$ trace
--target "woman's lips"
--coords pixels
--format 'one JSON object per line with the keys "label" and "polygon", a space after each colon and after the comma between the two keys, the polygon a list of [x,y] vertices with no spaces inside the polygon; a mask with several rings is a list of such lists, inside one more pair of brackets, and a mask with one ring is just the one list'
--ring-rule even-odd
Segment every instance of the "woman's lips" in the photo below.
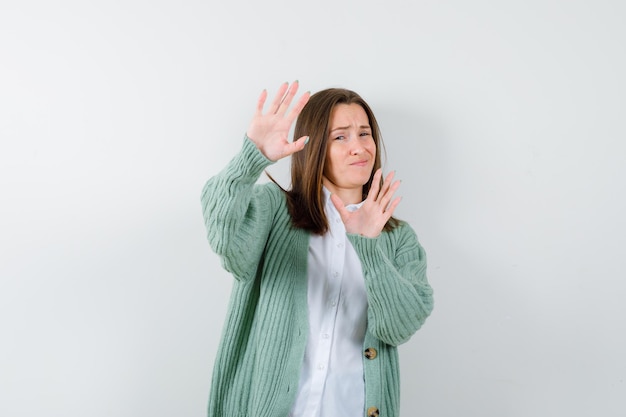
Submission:
{"label": "woman's lips", "polygon": [[360,160],[362,161],[357,161],[353,163],[350,164],[350,165],[362,167],[367,165],[368,163],[368,161],[366,160]]}

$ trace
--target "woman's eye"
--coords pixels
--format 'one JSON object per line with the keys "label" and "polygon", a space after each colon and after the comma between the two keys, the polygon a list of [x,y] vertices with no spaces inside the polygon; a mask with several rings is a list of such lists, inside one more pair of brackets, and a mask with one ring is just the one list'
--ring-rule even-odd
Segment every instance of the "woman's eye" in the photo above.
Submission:
{"label": "woman's eye", "polygon": [[363,132],[359,135],[362,136],[368,136],[371,134],[368,132]]}
{"label": "woman's eye", "polygon": [[340,135],[341,136],[338,136],[334,139],[338,140],[342,140],[346,138],[345,137]]}

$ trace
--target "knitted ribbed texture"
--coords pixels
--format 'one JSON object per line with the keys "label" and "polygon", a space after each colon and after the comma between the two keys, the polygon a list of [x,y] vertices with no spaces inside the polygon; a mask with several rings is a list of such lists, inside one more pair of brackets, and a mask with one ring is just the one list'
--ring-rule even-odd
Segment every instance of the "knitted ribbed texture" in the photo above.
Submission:
{"label": "knitted ribbed texture", "polygon": [[[432,290],[426,279],[426,256],[412,229],[404,224],[405,227],[399,227],[388,233],[384,233],[373,239],[351,234],[347,235],[362,262],[368,299],[368,329],[372,334],[385,343],[396,346],[405,342],[419,329],[433,308]],[[388,258],[388,253],[394,253],[394,258]]]}
{"label": "knitted ribbed texture", "polygon": [[[309,233],[292,227],[283,192],[274,184],[254,185],[262,172],[270,163],[249,139],[245,138],[242,150],[219,174],[209,180],[204,187],[201,200],[210,246],[221,257],[223,265],[235,278],[226,320],[214,367],[208,417],[286,417],[295,399],[308,331],[307,314],[307,263]],[[396,346],[405,341],[420,327],[432,309],[432,292],[425,275],[426,259],[414,233],[406,223],[390,232],[383,232],[376,240],[348,234],[361,261],[368,297],[368,324],[364,347],[374,347],[378,353],[375,359],[364,359],[366,391],[366,408],[377,407],[381,417],[397,417],[399,404],[399,370]]]}

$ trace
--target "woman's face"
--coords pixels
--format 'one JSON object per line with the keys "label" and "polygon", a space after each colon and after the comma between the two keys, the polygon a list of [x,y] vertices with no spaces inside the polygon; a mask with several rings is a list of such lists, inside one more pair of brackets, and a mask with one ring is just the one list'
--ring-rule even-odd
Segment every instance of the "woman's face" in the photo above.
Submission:
{"label": "woman's face", "polygon": [[362,188],[369,180],[374,166],[376,154],[376,147],[367,115],[363,108],[358,104],[337,104],[332,110],[330,118],[329,134],[326,158],[323,176],[323,183],[332,193],[336,193],[347,204],[360,202],[362,198]]}

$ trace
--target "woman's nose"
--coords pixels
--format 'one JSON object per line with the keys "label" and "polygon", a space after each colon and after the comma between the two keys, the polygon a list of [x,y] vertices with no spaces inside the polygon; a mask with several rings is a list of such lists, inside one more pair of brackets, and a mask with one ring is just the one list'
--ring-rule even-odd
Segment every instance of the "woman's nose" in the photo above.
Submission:
{"label": "woman's nose", "polygon": [[360,142],[357,141],[352,145],[351,150],[351,154],[353,155],[357,155],[362,153],[364,148]]}

